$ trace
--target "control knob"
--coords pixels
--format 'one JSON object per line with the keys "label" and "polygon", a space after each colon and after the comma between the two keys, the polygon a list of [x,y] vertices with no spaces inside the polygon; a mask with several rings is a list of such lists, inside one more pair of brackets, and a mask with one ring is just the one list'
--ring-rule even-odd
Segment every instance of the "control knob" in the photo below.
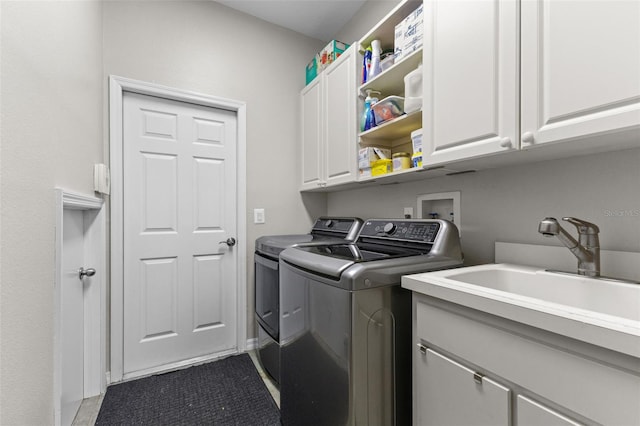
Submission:
{"label": "control knob", "polygon": [[327,220],[325,224],[327,228],[328,228],[332,227],[334,223],[333,220],[329,219],[330,220]]}
{"label": "control knob", "polygon": [[383,229],[384,233],[388,234],[389,235],[393,233],[396,229],[396,225],[393,223],[390,222],[385,224]]}

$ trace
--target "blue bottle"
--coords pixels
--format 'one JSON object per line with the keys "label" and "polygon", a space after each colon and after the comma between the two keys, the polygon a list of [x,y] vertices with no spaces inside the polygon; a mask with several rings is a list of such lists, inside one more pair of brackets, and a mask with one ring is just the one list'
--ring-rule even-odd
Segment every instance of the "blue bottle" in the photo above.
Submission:
{"label": "blue bottle", "polygon": [[374,113],[371,108],[378,100],[379,98],[371,97],[371,93],[381,94],[380,93],[371,89],[366,89],[367,95],[364,102],[363,114],[361,118],[361,131],[365,131],[371,128],[376,126]]}
{"label": "blue bottle", "polygon": [[363,56],[362,77],[362,84],[366,83],[368,81],[369,77],[371,63],[372,57],[372,51],[370,47],[368,47],[365,51]]}

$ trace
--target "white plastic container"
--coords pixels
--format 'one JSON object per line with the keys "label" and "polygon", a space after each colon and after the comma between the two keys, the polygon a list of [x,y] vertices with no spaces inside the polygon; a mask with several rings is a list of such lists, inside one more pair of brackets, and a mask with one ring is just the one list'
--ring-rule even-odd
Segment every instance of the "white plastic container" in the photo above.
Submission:
{"label": "white plastic container", "polygon": [[417,68],[409,73],[404,77],[405,93],[404,111],[408,114],[422,109],[423,79],[422,64],[419,64]]}
{"label": "white plastic container", "polygon": [[381,100],[371,107],[371,108],[375,115],[376,125],[379,125],[384,122],[398,117],[404,114],[404,98],[399,96],[388,96]]}
{"label": "white plastic container", "polygon": [[411,132],[412,146],[413,150],[413,154],[423,153],[422,152],[422,140],[423,132],[422,128],[421,128]]}

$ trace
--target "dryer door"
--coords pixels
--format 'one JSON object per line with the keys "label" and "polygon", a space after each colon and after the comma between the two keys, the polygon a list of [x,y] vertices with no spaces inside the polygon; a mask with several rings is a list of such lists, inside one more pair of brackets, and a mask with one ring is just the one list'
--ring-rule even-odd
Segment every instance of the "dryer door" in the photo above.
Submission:
{"label": "dryer door", "polygon": [[259,323],[270,336],[277,342],[279,341],[279,266],[277,260],[273,260],[258,253],[255,253],[255,310],[257,319]]}

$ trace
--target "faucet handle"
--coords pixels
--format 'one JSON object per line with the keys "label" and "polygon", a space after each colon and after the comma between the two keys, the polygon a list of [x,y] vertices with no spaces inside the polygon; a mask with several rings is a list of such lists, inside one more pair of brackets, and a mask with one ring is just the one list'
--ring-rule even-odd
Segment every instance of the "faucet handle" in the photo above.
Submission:
{"label": "faucet handle", "polygon": [[579,234],[598,234],[599,230],[598,226],[594,224],[584,220],[573,217],[563,217],[562,220],[566,221],[574,225],[577,229]]}

